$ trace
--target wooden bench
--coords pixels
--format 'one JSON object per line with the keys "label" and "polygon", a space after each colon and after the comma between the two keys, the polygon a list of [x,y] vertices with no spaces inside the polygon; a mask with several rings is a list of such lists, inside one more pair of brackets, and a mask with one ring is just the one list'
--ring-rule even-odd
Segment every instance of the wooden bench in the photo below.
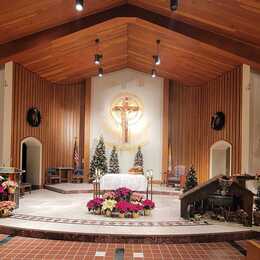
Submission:
{"label": "wooden bench", "polygon": [[31,195],[31,193],[32,185],[29,183],[21,183],[20,188],[20,194],[23,196],[27,190]]}

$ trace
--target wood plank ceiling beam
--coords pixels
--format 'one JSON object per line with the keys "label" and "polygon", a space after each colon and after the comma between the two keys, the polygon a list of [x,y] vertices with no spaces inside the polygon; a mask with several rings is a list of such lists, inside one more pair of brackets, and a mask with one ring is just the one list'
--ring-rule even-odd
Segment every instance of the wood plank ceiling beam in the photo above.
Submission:
{"label": "wood plank ceiling beam", "polygon": [[127,17],[139,18],[170,30],[185,36],[229,52],[243,58],[245,63],[247,63],[256,68],[260,68],[260,47],[247,44],[243,42],[199,28],[181,21],[178,21],[166,16],[129,4],[126,4],[95,14],[45,30],[4,44],[0,45],[0,62],[5,62],[9,60],[11,56],[18,53],[32,48],[37,47],[59,38],[79,31],[109,20],[114,18]]}

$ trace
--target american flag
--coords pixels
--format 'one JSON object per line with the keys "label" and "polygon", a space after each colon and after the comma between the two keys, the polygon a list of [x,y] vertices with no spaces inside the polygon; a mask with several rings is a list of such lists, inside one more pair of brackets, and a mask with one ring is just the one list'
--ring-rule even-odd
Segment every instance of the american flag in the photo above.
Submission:
{"label": "american flag", "polygon": [[80,156],[77,144],[77,140],[75,140],[74,148],[73,157],[73,162],[74,168],[75,170],[80,169]]}

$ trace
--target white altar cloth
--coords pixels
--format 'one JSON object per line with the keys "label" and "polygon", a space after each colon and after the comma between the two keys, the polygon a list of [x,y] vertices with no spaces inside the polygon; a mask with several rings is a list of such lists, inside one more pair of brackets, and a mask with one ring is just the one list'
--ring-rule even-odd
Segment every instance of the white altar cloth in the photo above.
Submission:
{"label": "white altar cloth", "polygon": [[121,174],[107,174],[103,176],[102,176],[100,180],[100,189],[103,190],[114,190],[118,188],[125,187],[126,187],[134,191],[146,191],[147,187],[147,180],[145,176],[143,175],[122,174]]}

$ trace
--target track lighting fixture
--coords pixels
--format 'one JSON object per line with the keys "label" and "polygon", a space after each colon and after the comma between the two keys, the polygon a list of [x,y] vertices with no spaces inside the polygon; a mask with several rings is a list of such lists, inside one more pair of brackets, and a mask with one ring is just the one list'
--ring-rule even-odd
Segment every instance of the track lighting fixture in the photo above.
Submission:
{"label": "track lighting fixture", "polygon": [[101,61],[103,57],[103,55],[99,53],[99,42],[100,42],[98,38],[95,40],[95,41],[97,48],[97,52],[94,57],[94,62],[96,65],[100,65],[101,63]]}
{"label": "track lighting fixture", "polygon": [[158,65],[156,66],[160,65],[161,61],[160,60],[160,56],[159,55],[155,55],[154,57],[153,55],[155,65]]}
{"label": "track lighting fixture", "polygon": [[75,6],[76,10],[80,12],[83,11],[84,7],[84,0],[76,0],[76,2]]}
{"label": "track lighting fixture", "polygon": [[160,50],[160,40],[158,40],[156,41],[157,47],[157,55],[155,55],[153,56],[154,62],[156,66],[160,65],[161,61],[160,56],[160,52],[159,54]]}
{"label": "track lighting fixture", "polygon": [[102,67],[99,67],[98,72],[98,77],[101,77],[99,78],[103,77],[104,72]]}
{"label": "track lighting fixture", "polygon": [[170,2],[171,6],[171,10],[173,11],[176,11],[178,8],[178,2],[180,1],[176,0],[171,0],[171,4]]}
{"label": "track lighting fixture", "polygon": [[102,57],[102,55],[100,54],[95,54],[95,58],[94,62],[96,65],[100,65]]}
{"label": "track lighting fixture", "polygon": [[152,69],[152,73],[151,74],[152,78],[155,78],[156,76],[156,70],[154,69]]}

